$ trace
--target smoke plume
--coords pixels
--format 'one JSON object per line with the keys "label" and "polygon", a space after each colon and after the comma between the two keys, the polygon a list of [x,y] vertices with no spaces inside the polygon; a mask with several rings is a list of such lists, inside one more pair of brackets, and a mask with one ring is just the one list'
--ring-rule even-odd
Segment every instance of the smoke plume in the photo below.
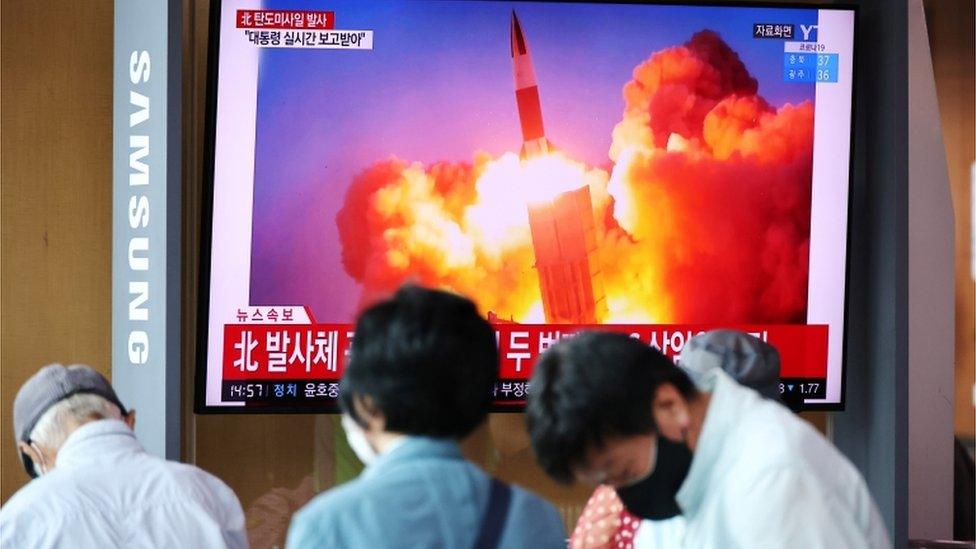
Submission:
{"label": "smoke plume", "polygon": [[698,32],[686,44],[656,52],[634,69],[632,79],[623,85],[624,113],[612,132],[611,174],[557,154],[522,162],[511,152],[496,158],[477,152],[470,163],[438,163],[428,166],[392,158],[374,163],[354,178],[336,219],[342,243],[344,268],[363,288],[363,306],[410,280],[470,295],[484,311],[520,322],[542,322],[539,287],[526,212],[528,203],[550,199],[561,192],[589,184],[602,255],[610,322],[694,323],[699,322],[804,322],[806,309],[813,133],[813,104],[771,106],[758,93],[758,84],[734,51],[712,30]]}

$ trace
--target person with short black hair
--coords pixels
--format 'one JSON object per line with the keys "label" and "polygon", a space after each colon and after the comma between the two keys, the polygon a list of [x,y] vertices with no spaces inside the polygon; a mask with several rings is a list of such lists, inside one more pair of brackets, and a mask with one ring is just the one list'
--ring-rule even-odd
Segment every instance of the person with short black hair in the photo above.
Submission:
{"label": "person with short black hair", "polygon": [[558,547],[565,547],[564,527],[555,509],[536,495],[499,482],[462,457],[457,443],[483,422],[489,411],[499,363],[494,329],[481,317],[472,301],[450,293],[410,286],[400,289],[392,298],[370,307],[358,319],[350,357],[340,385],[340,404],[349,445],[367,467],[358,478],[317,497],[294,516],[289,532],[287,547]]}
{"label": "person with short black hair", "polygon": [[368,427],[369,418],[381,410],[386,431],[414,435],[459,439],[469,434],[484,420],[491,404],[491,390],[497,377],[498,357],[494,332],[490,325],[478,315],[473,303],[457,295],[414,287],[404,287],[390,300],[375,305],[361,315],[356,327],[350,362],[341,381],[340,406],[360,427]]}
{"label": "person with short black hair", "polygon": [[[890,547],[884,524],[861,476],[851,463],[807,423],[795,417],[787,408],[735,382],[722,368],[691,368],[707,374],[703,390],[698,390],[685,372],[656,350],[624,334],[584,332],[553,345],[536,363],[528,399],[527,422],[533,446],[542,468],[555,479],[568,484],[576,480],[623,489],[639,485],[657,471],[668,471],[655,497],[663,502],[675,501],[686,520],[683,547]],[[683,353],[680,361],[721,362],[720,349],[692,343],[688,344],[695,352]]]}
{"label": "person with short black hair", "polygon": [[[541,467],[553,478],[564,483],[572,482],[587,461],[587,454],[594,449],[604,447],[608,439],[629,439],[633,445],[640,441],[650,452],[656,428],[650,413],[655,389],[665,383],[669,384],[690,400],[699,394],[689,377],[660,352],[625,335],[599,332],[582,332],[553,346],[538,360],[531,384],[533,390],[529,398],[527,418],[532,443]],[[621,485],[641,471],[633,469],[641,464],[615,460],[613,470],[604,471],[608,475],[591,479],[595,484]]]}

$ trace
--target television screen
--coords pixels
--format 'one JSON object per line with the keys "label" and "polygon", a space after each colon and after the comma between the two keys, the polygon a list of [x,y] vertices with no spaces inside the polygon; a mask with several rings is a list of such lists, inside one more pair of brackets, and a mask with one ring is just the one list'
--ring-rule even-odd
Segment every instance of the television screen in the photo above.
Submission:
{"label": "television screen", "polygon": [[334,1],[270,0],[222,0],[213,15],[208,122],[208,164],[201,277],[201,332],[196,401],[198,411],[333,411],[357,313],[409,282],[470,296],[497,330],[501,361],[494,407],[518,410],[524,403],[535,358],[552,343],[583,328],[623,331],[676,358],[691,336],[721,326],[747,331],[779,348],[785,400],[803,408],[842,407],[855,11],[804,6],[779,7],[476,1]]}

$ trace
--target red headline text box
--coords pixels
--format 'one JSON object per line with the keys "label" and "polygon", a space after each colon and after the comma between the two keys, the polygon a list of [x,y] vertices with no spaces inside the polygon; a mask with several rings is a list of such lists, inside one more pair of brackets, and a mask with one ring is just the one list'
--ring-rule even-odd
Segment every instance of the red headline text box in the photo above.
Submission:
{"label": "red headline text box", "polygon": [[303,325],[259,324],[229,324],[225,326],[223,350],[223,376],[225,380],[271,379],[294,380],[314,379],[319,380],[338,380],[341,376],[342,366],[351,343],[353,325],[349,324],[313,324]]}
{"label": "red headline text box", "polygon": [[[227,380],[268,379],[300,380],[304,379],[329,380],[340,378],[354,336],[352,324],[315,324],[305,325],[245,324],[225,324],[223,351],[223,378]],[[536,325],[503,323],[494,326],[499,347],[500,363],[499,378],[529,380],[536,358],[559,339],[587,329],[625,333],[659,349],[672,359],[677,358],[689,339],[703,332],[720,326],[692,325]],[[828,327],[824,325],[740,325],[722,327],[735,329],[750,333],[776,347],[781,357],[781,378],[825,378],[827,370]]]}
{"label": "red headline text box", "polygon": [[747,332],[769,343],[778,350],[781,360],[781,377],[812,378],[825,378],[827,370],[828,325],[738,325],[734,326],[702,325],[600,325],[587,326],[573,325],[534,325],[500,324],[495,326],[501,360],[500,377],[507,379],[529,379],[535,359],[555,341],[583,330],[594,330],[626,333],[660,350],[669,358],[676,359],[690,338],[711,329],[727,328]]}
{"label": "red headline text box", "polygon": [[325,30],[335,29],[335,13],[331,11],[283,10],[237,10],[236,28],[259,29],[292,29]]}

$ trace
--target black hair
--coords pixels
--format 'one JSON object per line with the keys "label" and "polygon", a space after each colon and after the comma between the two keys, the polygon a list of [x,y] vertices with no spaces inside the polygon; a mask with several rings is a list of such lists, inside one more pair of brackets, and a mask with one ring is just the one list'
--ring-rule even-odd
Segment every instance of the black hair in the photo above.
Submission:
{"label": "black hair", "polygon": [[689,377],[669,359],[652,347],[624,334],[603,332],[581,332],[552,346],[538,360],[532,377],[527,406],[527,425],[536,457],[545,472],[561,483],[573,482],[573,468],[584,463],[586,454],[590,449],[602,448],[608,437],[623,437],[657,432],[652,411],[653,398],[658,386],[671,383],[685,398],[692,398],[698,393]]}
{"label": "black hair", "polygon": [[495,333],[470,300],[454,294],[412,286],[403,286],[392,298],[369,307],[358,319],[350,357],[341,381],[339,401],[342,410],[363,426],[365,422],[357,413],[354,402],[368,403],[385,417],[385,431],[457,439],[467,435],[484,420],[489,409],[499,364]]}

